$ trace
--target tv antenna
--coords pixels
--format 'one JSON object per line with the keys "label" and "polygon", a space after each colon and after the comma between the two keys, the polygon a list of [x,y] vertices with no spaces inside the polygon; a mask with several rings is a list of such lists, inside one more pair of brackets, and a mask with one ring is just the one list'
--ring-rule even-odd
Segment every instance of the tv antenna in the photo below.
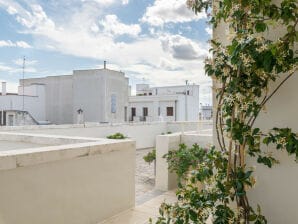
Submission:
{"label": "tv antenna", "polygon": [[26,57],[24,55],[23,59],[22,74],[22,81],[23,79],[22,84],[23,96],[22,105],[22,109],[24,113],[25,110],[25,94],[24,90],[25,90],[24,84],[25,70]]}

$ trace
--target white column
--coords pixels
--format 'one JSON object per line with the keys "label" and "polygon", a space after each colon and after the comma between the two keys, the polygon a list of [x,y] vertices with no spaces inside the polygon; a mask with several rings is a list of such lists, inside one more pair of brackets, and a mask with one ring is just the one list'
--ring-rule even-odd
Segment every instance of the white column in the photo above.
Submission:
{"label": "white column", "polygon": [[2,82],[2,94],[3,96],[7,94],[6,87],[6,82]]}

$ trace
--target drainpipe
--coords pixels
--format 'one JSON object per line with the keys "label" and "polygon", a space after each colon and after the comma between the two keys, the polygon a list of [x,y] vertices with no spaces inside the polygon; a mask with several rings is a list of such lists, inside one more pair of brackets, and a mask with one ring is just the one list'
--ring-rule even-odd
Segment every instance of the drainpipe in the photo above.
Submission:
{"label": "drainpipe", "polygon": [[187,90],[188,80],[186,80],[185,83],[186,84],[185,89],[185,121],[189,120],[188,119],[188,112],[187,108],[188,110],[187,105]]}
{"label": "drainpipe", "polygon": [[175,121],[177,121],[177,100],[175,100],[175,112],[174,110],[175,114]]}

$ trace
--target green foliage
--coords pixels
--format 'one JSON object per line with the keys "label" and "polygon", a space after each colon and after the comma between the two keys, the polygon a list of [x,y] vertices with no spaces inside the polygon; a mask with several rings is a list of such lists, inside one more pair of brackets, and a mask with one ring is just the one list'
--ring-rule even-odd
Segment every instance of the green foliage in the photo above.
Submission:
{"label": "green foliage", "polygon": [[[215,28],[221,23],[226,23],[229,30],[225,44],[221,43],[221,38],[210,40],[212,58],[206,59],[205,68],[206,74],[212,78],[217,84],[215,89],[217,104],[215,116],[216,137],[219,147],[218,151],[213,148],[207,151],[196,145],[188,149],[184,144],[176,151],[171,151],[164,157],[168,160],[170,169],[178,174],[180,182],[179,189],[177,193],[178,201],[175,205],[162,204],[161,209],[161,216],[156,223],[205,223],[209,215],[213,215],[213,223],[267,223],[266,219],[261,213],[261,209],[258,205],[257,211],[253,211],[246,193],[254,184],[253,171],[246,164],[246,156],[252,157],[255,161],[270,168],[279,163],[274,157],[273,150],[285,150],[290,155],[295,155],[298,162],[298,135],[288,127],[274,128],[268,132],[255,127],[255,122],[261,112],[266,110],[267,103],[297,71],[298,59],[294,46],[297,45],[298,35],[297,29],[298,19],[298,11],[297,0],[281,0],[278,4],[271,0],[225,0],[221,1],[203,0],[187,0],[187,6],[197,14],[204,10],[208,15],[210,24]],[[268,33],[275,32],[276,27],[284,32],[276,32],[276,37],[270,39]],[[202,190],[197,187],[198,183],[203,185]],[[278,79],[278,84],[274,84]],[[213,14],[208,13],[212,10]]]}
{"label": "green foliage", "polygon": [[115,133],[115,134],[107,136],[108,139],[125,139],[126,137],[121,133]]}
{"label": "green foliage", "polygon": [[[236,196],[242,195],[246,195],[246,189],[253,186],[254,182],[253,174],[253,170],[244,171],[246,170],[240,167],[232,174],[236,177],[231,181],[227,181],[228,153],[217,151],[214,147],[207,150],[196,145],[189,148],[182,144],[177,151],[172,150],[166,157],[170,166],[170,170],[177,173],[181,181],[177,193],[178,202],[174,204],[169,204],[163,203],[160,208],[160,216],[155,224],[178,223],[205,223],[211,214],[213,218],[213,223],[222,224],[236,223],[241,215],[241,209],[231,207],[230,204],[235,203]],[[256,213],[251,206],[249,219],[254,223],[267,223],[265,217],[261,215],[259,206]]]}
{"label": "green foliage", "polygon": [[296,162],[298,159],[298,136],[295,132],[294,134],[290,128],[273,128],[273,129],[265,139],[264,137],[263,143],[267,145],[271,144],[269,143],[273,143],[276,145],[276,149],[280,150],[282,149],[286,149],[286,150],[289,154],[290,155],[295,154],[296,156]]}
{"label": "green foliage", "polygon": [[147,152],[149,153],[143,157],[144,161],[150,164],[156,160],[156,151],[154,148],[151,152]]}

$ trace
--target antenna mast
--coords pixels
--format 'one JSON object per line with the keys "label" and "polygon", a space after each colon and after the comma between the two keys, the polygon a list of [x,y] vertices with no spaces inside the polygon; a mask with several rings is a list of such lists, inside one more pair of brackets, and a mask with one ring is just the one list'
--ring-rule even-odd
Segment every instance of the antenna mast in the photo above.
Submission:
{"label": "antenna mast", "polygon": [[[24,55],[23,60],[23,68],[22,77],[23,81],[22,84],[23,94],[22,107],[23,113],[25,110],[25,94],[24,89],[25,91],[24,84],[25,70],[25,65],[26,59]],[[24,117],[24,114],[23,115]]]}

